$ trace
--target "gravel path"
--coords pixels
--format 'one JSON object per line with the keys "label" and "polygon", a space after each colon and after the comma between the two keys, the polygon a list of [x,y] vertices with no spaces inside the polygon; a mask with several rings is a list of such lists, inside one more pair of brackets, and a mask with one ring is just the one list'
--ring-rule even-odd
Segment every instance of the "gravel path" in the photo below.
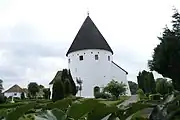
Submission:
{"label": "gravel path", "polygon": [[121,105],[125,106],[130,105],[128,104],[137,102],[137,95],[132,95],[131,97],[120,104],[117,106],[120,107]]}

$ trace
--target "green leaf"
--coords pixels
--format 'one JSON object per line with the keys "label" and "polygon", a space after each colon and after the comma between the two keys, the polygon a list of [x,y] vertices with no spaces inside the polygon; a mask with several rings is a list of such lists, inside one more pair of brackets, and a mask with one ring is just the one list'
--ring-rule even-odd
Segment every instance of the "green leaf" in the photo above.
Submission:
{"label": "green leaf", "polygon": [[21,105],[23,106],[18,107],[13,111],[8,114],[6,118],[6,120],[18,120],[19,118],[20,117],[24,115],[24,113],[33,108],[34,108],[35,104],[35,102],[32,102],[32,103],[25,105]]}
{"label": "green leaf", "polygon": [[94,107],[98,105],[98,102],[96,100],[92,99],[82,99],[75,101],[72,105],[68,110],[67,112],[68,116],[69,116],[75,119],[76,120],[77,120],[84,116],[89,112],[92,111]]}
{"label": "green leaf", "polygon": [[57,101],[54,103],[47,104],[46,108],[49,109],[57,108],[63,111],[66,111],[69,106],[72,102],[72,99],[68,98],[65,99]]}
{"label": "green leaf", "polygon": [[116,106],[112,105],[110,105],[102,103],[98,103],[98,105],[96,105],[96,106],[88,115],[88,116],[87,120],[100,120],[108,115],[113,113],[119,110],[118,109]]}
{"label": "green leaf", "polygon": [[66,115],[63,111],[56,108],[55,109],[49,110],[44,111],[37,114],[36,113],[35,120],[66,120],[67,116]]}
{"label": "green leaf", "polygon": [[126,118],[127,118],[135,113],[140,110],[147,108],[154,107],[153,105],[149,104],[136,103],[132,103],[128,108],[124,109],[125,110],[119,109],[118,113],[117,111],[117,115],[120,119],[121,120],[126,120]]}

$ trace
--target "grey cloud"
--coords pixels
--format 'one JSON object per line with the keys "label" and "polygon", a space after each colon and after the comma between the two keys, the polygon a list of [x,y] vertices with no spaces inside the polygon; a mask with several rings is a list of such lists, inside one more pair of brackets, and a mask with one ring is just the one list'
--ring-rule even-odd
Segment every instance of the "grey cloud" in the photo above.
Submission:
{"label": "grey cloud", "polygon": [[[4,79],[5,81],[4,82],[8,83],[18,81],[16,82],[25,81],[24,77],[29,69],[33,70],[37,70],[45,68],[44,65],[46,65],[46,63],[41,64],[40,58],[41,60],[44,58],[48,57],[57,59],[60,58],[64,58],[65,54],[66,48],[64,44],[59,42],[57,43],[54,42],[50,43],[42,42],[47,39],[46,35],[40,34],[42,32],[38,32],[37,28],[26,23],[21,23],[23,24],[17,24],[15,27],[11,28],[6,28],[0,29],[1,34],[0,35],[0,50],[6,51],[6,53],[2,57],[6,59],[5,63],[4,64],[0,64],[0,78]],[[2,31],[4,30],[5,32]]]}
{"label": "grey cloud", "polygon": [[63,44],[53,43],[46,44],[43,39],[47,39],[43,35],[39,35],[40,31],[39,33],[36,28],[32,28],[30,25],[26,24],[19,24],[8,31],[10,31],[8,37],[6,37],[5,35],[4,40],[1,40],[0,45],[0,49],[4,49],[9,51],[18,56],[23,57],[29,56],[38,57],[56,57],[65,55],[64,51],[65,51],[66,48]]}
{"label": "grey cloud", "polygon": [[148,58],[140,55],[135,52],[134,51],[123,46],[119,47],[119,49],[115,51],[114,61],[117,61],[120,66],[127,71],[128,71],[128,80],[131,80],[136,82],[136,77],[138,74],[138,72],[144,70],[142,69],[147,69],[147,62]]}

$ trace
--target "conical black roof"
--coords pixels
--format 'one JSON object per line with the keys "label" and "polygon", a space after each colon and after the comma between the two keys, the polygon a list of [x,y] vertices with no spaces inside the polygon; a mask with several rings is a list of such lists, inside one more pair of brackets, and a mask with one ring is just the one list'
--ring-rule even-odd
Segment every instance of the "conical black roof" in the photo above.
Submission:
{"label": "conical black roof", "polygon": [[76,36],[67,53],[66,56],[70,53],[78,50],[91,49],[101,49],[109,51],[112,53],[113,53],[112,49],[110,47],[103,36],[102,35],[98,29],[89,16],[88,15],[81,27]]}

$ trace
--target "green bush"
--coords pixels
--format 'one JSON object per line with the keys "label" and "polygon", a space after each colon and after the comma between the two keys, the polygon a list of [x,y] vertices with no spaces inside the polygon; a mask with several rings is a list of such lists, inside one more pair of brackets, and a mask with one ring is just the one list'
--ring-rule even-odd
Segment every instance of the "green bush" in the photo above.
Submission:
{"label": "green bush", "polygon": [[[25,102],[22,104],[27,103],[24,105],[20,105],[23,103],[5,104],[3,105],[7,107],[8,105],[12,107],[11,111],[9,113],[5,114],[6,120],[33,120],[29,118],[26,116],[31,115],[35,117],[41,118],[44,120],[48,120],[56,118],[56,119],[61,120],[69,119],[80,120],[85,120],[86,117],[89,120],[99,120],[110,114],[112,114],[111,118],[112,116],[117,117],[121,120],[124,120],[131,115],[138,111],[148,107],[152,106],[148,104],[134,103],[129,106],[128,105],[128,109],[123,109],[116,107],[122,102],[124,102],[122,100],[112,101],[101,99],[78,98],[78,100],[77,100],[70,98],[64,98],[66,99],[55,101],[57,102],[51,102],[43,100],[42,99],[43,103],[39,102],[42,100],[37,101],[33,100],[28,103],[29,102]],[[105,93],[101,93],[102,97],[106,97],[110,95]],[[147,120],[145,119],[137,119],[142,117],[136,115],[136,119],[133,120]],[[126,98],[122,96],[121,100]],[[2,110],[6,110],[8,109],[4,109]]]}
{"label": "green bush", "polygon": [[25,95],[23,91],[21,94],[21,99],[25,99]]}
{"label": "green bush", "polygon": [[140,100],[144,100],[146,97],[142,89],[138,89],[137,92],[139,101]]}
{"label": "green bush", "polygon": [[28,104],[16,107],[16,109],[8,114],[6,117],[6,120],[17,120],[23,115],[25,115],[23,114],[34,108],[35,104],[35,103],[32,102],[31,104]]}
{"label": "green bush", "polygon": [[161,95],[159,94],[151,94],[150,96],[149,94],[149,99],[152,100],[160,100],[161,99]]}
{"label": "green bush", "polygon": [[148,118],[145,118],[141,116],[135,116],[134,118],[134,116],[130,119],[133,120],[148,120]]}
{"label": "green bush", "polygon": [[100,98],[107,99],[111,98],[111,95],[108,94],[103,92],[97,93],[99,92],[95,93],[95,98]]}
{"label": "green bush", "polygon": [[15,99],[20,100],[20,99],[21,98],[17,97],[12,98],[15,100]]}
{"label": "green bush", "polygon": [[22,102],[20,103],[12,103],[4,104],[0,104],[0,109],[5,108],[15,108],[15,107],[27,104],[28,103],[24,103]]}
{"label": "green bush", "polygon": [[6,97],[2,94],[0,92],[0,104],[7,102],[6,101]]}

